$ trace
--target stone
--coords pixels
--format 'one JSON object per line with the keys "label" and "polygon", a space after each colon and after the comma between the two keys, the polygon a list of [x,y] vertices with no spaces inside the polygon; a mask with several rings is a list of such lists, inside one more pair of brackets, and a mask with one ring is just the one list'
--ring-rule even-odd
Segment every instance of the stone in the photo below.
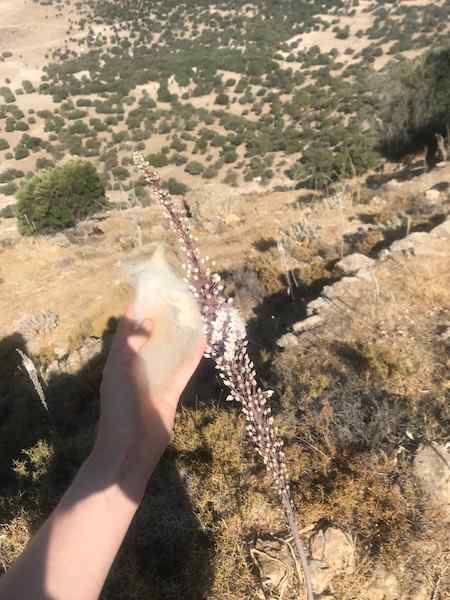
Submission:
{"label": "stone", "polygon": [[446,239],[450,239],[450,219],[447,219],[446,221],[436,227],[430,232],[430,236],[434,238]]}
{"label": "stone", "polygon": [[290,348],[298,346],[299,342],[298,338],[292,333],[287,333],[282,336],[277,340],[276,344],[281,348]]}
{"label": "stone", "polygon": [[399,185],[400,187],[400,183],[399,181],[395,179],[392,179],[385,184],[385,189],[388,190],[397,189]]}
{"label": "stone", "polygon": [[297,333],[301,333],[310,330],[319,326],[322,322],[322,318],[317,315],[313,315],[304,320],[294,323],[292,327],[293,331]]}
{"label": "stone", "polygon": [[429,503],[441,512],[445,519],[450,521],[450,452],[444,447],[434,442],[429,445],[423,445],[419,447],[414,460],[414,475],[419,485],[427,498]]}
{"label": "stone", "polygon": [[320,297],[308,303],[307,308],[307,315],[310,316],[319,314],[327,310],[330,306],[330,301],[324,298]]}
{"label": "stone", "polygon": [[343,531],[335,527],[329,527],[326,529],[321,529],[312,535],[309,542],[310,556],[311,556],[310,567],[314,590],[318,594],[322,594],[327,591],[336,576],[343,573],[352,573],[354,569],[355,553],[355,546],[353,540]]}
{"label": "stone", "polygon": [[421,245],[424,245],[429,239],[429,234],[422,232],[415,232],[404,238],[395,242],[391,245],[390,252],[400,252],[404,253],[415,254],[415,249]]}
{"label": "stone", "polygon": [[375,571],[374,576],[364,597],[368,600],[400,600],[401,596],[399,582],[396,576],[392,573],[387,572],[383,566],[378,566]]}
{"label": "stone", "polygon": [[347,276],[338,281],[332,285],[323,287],[322,296],[327,299],[332,300],[343,298],[353,294],[357,289],[361,287],[361,281],[360,274],[358,274],[358,277],[352,276]]}
{"label": "stone", "polygon": [[427,200],[431,202],[435,202],[440,200],[440,194],[439,190],[434,189],[430,189],[425,192],[426,201]]}
{"label": "stone", "polygon": [[258,539],[253,547],[250,551],[252,558],[259,573],[263,589],[266,597],[272,597],[275,593],[277,598],[284,599],[294,579],[295,567],[291,552],[287,543],[280,539],[272,538],[267,539]]}
{"label": "stone", "polygon": [[352,275],[356,274],[361,271],[365,271],[374,267],[376,261],[362,254],[355,253],[350,255],[349,255],[339,261],[336,265],[336,269],[345,275]]}

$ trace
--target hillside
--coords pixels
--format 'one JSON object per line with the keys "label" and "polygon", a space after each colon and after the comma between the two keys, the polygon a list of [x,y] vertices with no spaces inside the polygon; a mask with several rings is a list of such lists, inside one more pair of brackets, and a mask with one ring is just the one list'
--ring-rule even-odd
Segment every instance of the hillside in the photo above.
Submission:
{"label": "hillside", "polygon": [[0,43],[3,105],[0,114],[2,171],[10,171],[10,177],[3,177],[0,195],[11,197],[22,174],[61,162],[66,156],[81,156],[97,163],[110,190],[122,197],[146,194],[129,164],[132,150],[142,151],[167,179],[174,178],[193,188],[203,180],[222,180],[234,186],[293,187],[304,181],[310,186],[324,186],[339,177],[364,172],[383,159],[378,149],[388,128],[378,95],[386,92],[386,78],[398,78],[398,65],[446,42],[448,2],[283,2],[259,1],[252,4],[235,2],[231,11],[226,4],[153,2],[151,10],[127,2],[82,2],[75,5],[21,0],[4,4]]}
{"label": "hillside", "polygon": [[[184,258],[150,189],[133,165],[133,152],[141,152],[157,170],[175,199],[186,207],[202,256],[210,256],[247,323],[250,352],[263,387],[275,390],[272,412],[283,439],[296,514],[311,565],[316,600],[450,600],[450,492],[448,472],[450,461],[450,179],[448,1],[281,0],[224,1],[0,0],[0,497],[0,575],[7,570],[59,500],[93,445],[99,410],[98,384],[117,320],[133,293],[128,267],[149,257],[161,242],[177,271]],[[245,432],[245,419],[237,402],[229,402],[210,361],[204,359],[183,397],[172,442],[155,474],[102,593],[101,599],[286,600],[303,598],[302,579],[279,501]],[[32,175],[65,164],[74,157],[93,164],[105,186],[107,200],[96,213],[70,227],[27,236],[16,216],[16,192]],[[49,412],[40,404],[16,350],[32,358],[44,386]]]}

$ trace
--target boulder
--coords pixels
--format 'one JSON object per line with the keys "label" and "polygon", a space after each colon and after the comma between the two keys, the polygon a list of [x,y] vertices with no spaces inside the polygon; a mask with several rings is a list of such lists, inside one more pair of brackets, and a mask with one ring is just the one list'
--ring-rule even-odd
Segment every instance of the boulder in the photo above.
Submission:
{"label": "boulder", "polygon": [[450,239],[450,219],[447,219],[447,220],[433,229],[430,233],[430,234],[433,238]]}
{"label": "boulder", "polygon": [[278,339],[276,343],[278,347],[283,348],[290,348],[298,346],[299,342],[297,336],[292,333],[287,333],[282,336]]}
{"label": "boulder", "polygon": [[307,310],[307,315],[310,316],[319,314],[327,310],[330,306],[330,301],[324,298],[320,297],[308,303]]}
{"label": "boulder", "polygon": [[439,190],[434,189],[430,189],[425,192],[426,201],[427,200],[431,202],[435,202],[440,200],[440,194]]}
{"label": "boulder", "polygon": [[335,527],[329,527],[326,529],[322,529],[313,534],[310,539],[309,544],[311,560],[310,567],[314,590],[318,594],[322,594],[327,591],[336,576],[343,573],[352,573],[354,569],[355,551],[354,543],[350,537],[341,530]]}
{"label": "boulder", "polygon": [[354,275],[361,271],[366,271],[374,267],[376,261],[362,254],[355,253],[347,256],[339,261],[336,265],[336,269],[345,275]]}
{"label": "boulder", "polygon": [[445,447],[435,443],[428,445],[422,445],[417,452],[414,461],[414,474],[418,483],[428,500],[429,504],[439,510],[446,520],[450,521],[450,453]]}
{"label": "boulder", "polygon": [[322,318],[317,315],[313,315],[301,321],[294,323],[292,327],[293,331],[297,333],[301,333],[310,330],[319,326],[322,322]]}
{"label": "boulder", "polygon": [[285,598],[294,580],[295,574],[295,566],[289,546],[282,539],[271,538],[267,539],[257,539],[255,544],[250,553],[260,577],[261,582],[264,592],[264,597],[275,597],[271,594],[276,594],[276,598]]}
{"label": "boulder", "polygon": [[426,244],[429,240],[429,234],[424,232],[415,232],[404,238],[395,242],[391,246],[390,251],[394,253],[397,252],[412,254],[415,254],[418,247]]}

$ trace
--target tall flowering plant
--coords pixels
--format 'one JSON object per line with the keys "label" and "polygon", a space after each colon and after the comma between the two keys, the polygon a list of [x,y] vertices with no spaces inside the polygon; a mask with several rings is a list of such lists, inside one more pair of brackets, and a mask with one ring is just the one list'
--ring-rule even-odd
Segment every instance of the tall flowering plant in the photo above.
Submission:
{"label": "tall flowering plant", "polygon": [[208,257],[202,258],[191,230],[189,220],[184,206],[173,199],[161,186],[161,181],[157,173],[151,169],[140,154],[134,154],[134,164],[145,178],[151,189],[154,197],[165,213],[170,227],[176,234],[184,257],[185,280],[199,304],[205,324],[207,347],[205,355],[213,359],[223,383],[229,390],[228,399],[240,402],[246,421],[246,430],[272,478],[274,486],[279,496],[303,571],[307,600],[314,600],[312,585],[305,550],[298,534],[289,487],[282,441],[278,434],[268,401],[273,394],[271,390],[262,390],[257,381],[254,366],[248,354],[245,324],[238,310],[234,307],[232,298],[225,298],[220,275],[211,271],[208,265]]}

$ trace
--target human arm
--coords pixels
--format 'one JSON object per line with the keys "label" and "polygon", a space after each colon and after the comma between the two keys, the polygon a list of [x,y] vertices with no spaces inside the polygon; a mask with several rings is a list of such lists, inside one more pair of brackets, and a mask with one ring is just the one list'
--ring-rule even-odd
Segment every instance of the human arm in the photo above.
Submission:
{"label": "human arm", "polygon": [[175,373],[169,388],[162,391],[158,399],[151,396],[146,379],[140,371],[139,353],[151,339],[151,323],[145,321],[137,328],[130,309],[120,323],[105,369],[101,390],[101,415],[96,443],[72,484],[49,518],[12,568],[0,581],[0,600],[93,600],[98,598],[109,570],[126,532],[144,494],[147,482],[169,441],[179,397],[203,354],[203,343],[192,349],[192,354]]}

